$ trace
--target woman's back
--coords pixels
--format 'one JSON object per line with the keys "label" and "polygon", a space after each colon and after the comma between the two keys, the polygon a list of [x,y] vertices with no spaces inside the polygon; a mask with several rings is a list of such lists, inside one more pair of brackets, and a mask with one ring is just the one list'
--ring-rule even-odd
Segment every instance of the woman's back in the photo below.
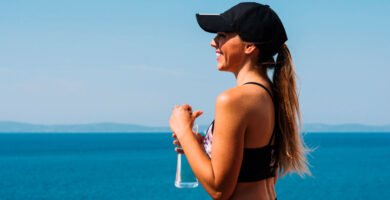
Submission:
{"label": "woman's back", "polygon": [[[275,115],[273,99],[267,91],[259,85],[251,84],[245,84],[239,88],[241,91],[246,101],[250,114],[246,120],[248,121],[244,139],[244,155],[246,149],[263,149],[270,145],[274,133]],[[275,177],[270,177],[262,180],[251,182],[238,182],[231,199],[249,200],[262,198],[265,199],[275,199],[276,194],[275,193],[274,186],[276,181]],[[271,86],[268,82],[260,81],[255,83],[260,83],[270,91]],[[252,156],[250,159],[268,160],[265,158]]]}
{"label": "woman's back", "polygon": [[[244,148],[254,148],[263,147],[269,144],[274,130],[275,118],[275,112],[273,100],[272,93],[269,93],[271,87],[269,83],[261,81],[250,84],[246,84],[239,87],[240,92],[245,100],[245,107],[247,107],[249,114],[247,119],[245,119],[247,125],[245,133]],[[256,84],[255,83],[260,84],[268,89],[268,91]]]}
{"label": "woman's back", "polygon": [[276,193],[274,187],[276,181],[276,177],[271,177],[257,182],[239,183],[236,186],[235,190],[232,195],[230,199],[233,200],[272,200],[276,199]]}

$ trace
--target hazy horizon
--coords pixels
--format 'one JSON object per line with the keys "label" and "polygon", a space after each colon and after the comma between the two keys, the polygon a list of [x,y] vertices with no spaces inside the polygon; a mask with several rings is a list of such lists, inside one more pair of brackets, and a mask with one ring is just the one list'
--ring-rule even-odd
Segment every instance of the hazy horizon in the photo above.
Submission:
{"label": "hazy horizon", "polygon": [[[105,122],[99,123],[77,124],[35,124],[16,122],[4,121],[0,121],[0,134],[17,134],[32,133],[47,134],[56,133],[60,134],[69,133],[91,134],[96,133],[102,134],[121,133],[170,133],[171,131],[169,125],[161,126],[151,126],[139,124],[123,123],[115,123]],[[300,130],[303,135],[311,133],[330,133],[334,134],[353,133],[373,133],[390,134],[390,125],[382,125],[352,124],[335,124],[313,123],[303,124]],[[197,124],[200,133],[205,134],[210,124]]]}
{"label": "hazy horizon", "polygon": [[[168,127],[169,125],[170,124],[160,125],[162,126],[157,125],[139,124],[140,123],[125,122],[105,121],[90,122],[80,123],[34,123],[21,121],[5,120],[0,120],[0,123],[19,123],[23,124],[40,125],[54,126],[59,125],[79,125],[98,124],[118,124],[135,125],[140,126],[159,127]],[[378,124],[358,123],[347,123],[349,122],[341,123],[331,123],[315,122],[311,122],[309,123],[305,123],[302,125],[309,124],[311,125],[315,124],[330,125],[330,126],[337,125],[358,125],[377,126],[390,126],[390,123],[386,124]],[[202,125],[206,125],[210,123],[202,124],[197,123],[195,124]]]}

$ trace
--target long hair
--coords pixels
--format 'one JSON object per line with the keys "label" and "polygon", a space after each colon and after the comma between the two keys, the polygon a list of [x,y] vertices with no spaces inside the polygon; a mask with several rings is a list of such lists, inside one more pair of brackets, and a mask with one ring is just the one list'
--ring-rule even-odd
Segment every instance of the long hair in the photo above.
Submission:
{"label": "long hair", "polygon": [[273,65],[264,64],[263,66],[270,68],[271,65],[274,70],[272,80],[276,103],[275,110],[275,120],[277,153],[276,157],[278,165],[278,170],[281,176],[291,172],[297,173],[301,176],[306,174],[311,175],[308,165],[309,165],[306,157],[309,150],[305,145],[300,133],[302,125],[296,81],[296,76],[290,52],[286,44],[283,44],[281,48],[279,49],[276,61]]}

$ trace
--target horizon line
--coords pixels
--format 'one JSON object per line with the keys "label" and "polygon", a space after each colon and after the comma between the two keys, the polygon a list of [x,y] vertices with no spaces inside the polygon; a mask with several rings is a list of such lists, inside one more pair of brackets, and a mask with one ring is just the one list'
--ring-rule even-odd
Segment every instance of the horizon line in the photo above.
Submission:
{"label": "horizon line", "polygon": [[[86,122],[76,123],[78,122],[70,123],[40,123],[30,122],[11,120],[0,120],[0,123],[16,123],[34,125],[54,126],[61,125],[82,125],[103,124],[110,124],[131,125],[137,126],[156,127],[167,127],[170,125],[148,125],[136,123],[126,122],[115,122],[111,121],[91,122]],[[354,125],[373,126],[390,126],[390,123],[386,124],[373,124],[354,122],[350,122],[334,123],[314,122],[310,122],[306,123],[303,123],[303,125],[327,125],[331,126],[344,125]],[[207,123],[205,124],[197,124],[202,126],[206,125],[210,125]]]}

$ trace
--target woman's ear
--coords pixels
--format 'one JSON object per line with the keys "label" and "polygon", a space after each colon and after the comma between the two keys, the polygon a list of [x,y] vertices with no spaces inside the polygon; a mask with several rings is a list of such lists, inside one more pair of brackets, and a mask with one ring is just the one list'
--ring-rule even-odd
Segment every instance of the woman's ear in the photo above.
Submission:
{"label": "woman's ear", "polygon": [[244,47],[245,49],[244,50],[245,54],[249,55],[250,54],[254,53],[257,49],[257,48],[254,44],[250,43],[245,43],[245,47]]}

